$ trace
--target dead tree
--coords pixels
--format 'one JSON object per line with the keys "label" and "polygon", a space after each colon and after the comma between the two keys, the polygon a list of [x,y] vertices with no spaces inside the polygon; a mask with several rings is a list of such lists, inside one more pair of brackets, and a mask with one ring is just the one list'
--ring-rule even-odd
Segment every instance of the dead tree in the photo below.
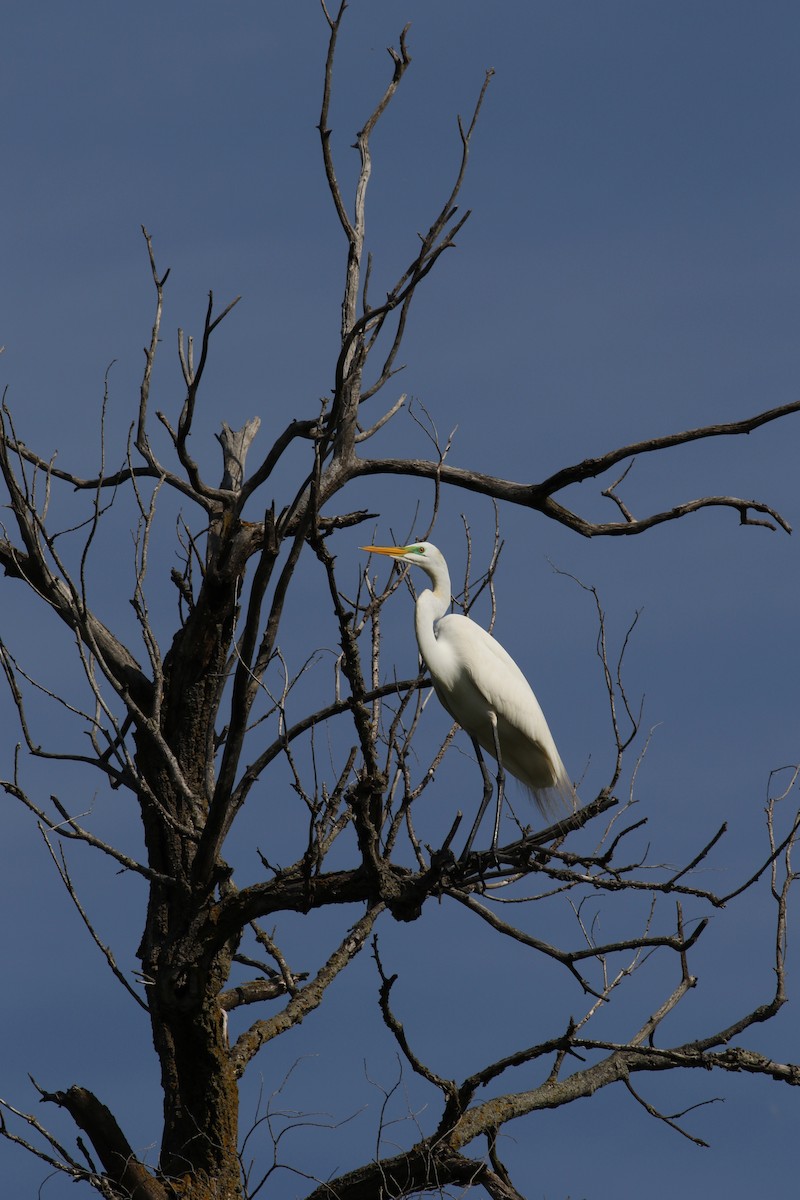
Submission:
{"label": "dead tree", "polygon": [[[633,1085],[639,1073],[692,1070],[752,1073],[793,1085],[800,1082],[800,1066],[774,1061],[747,1047],[747,1030],[774,1017],[786,999],[784,965],[786,908],[797,817],[776,830],[774,796],[768,807],[765,843],[750,876],[722,895],[698,885],[697,867],[718,852],[721,835],[690,851],[680,871],[645,863],[620,785],[625,755],[641,748],[639,713],[628,702],[600,624],[600,662],[607,685],[616,763],[605,789],[545,831],[524,827],[493,856],[478,849],[459,861],[453,850],[459,823],[433,848],[415,831],[454,731],[427,761],[414,753],[428,689],[423,671],[400,679],[380,653],[381,618],[403,581],[391,573],[379,583],[335,555],[342,536],[376,516],[350,504],[355,481],[401,475],[433,481],[438,498],[463,489],[561,523],[585,537],[630,537],[707,507],[733,511],[743,525],[789,528],[769,503],[726,495],[701,496],[643,516],[630,512],[615,482],[604,489],[617,508],[609,522],[587,521],[563,499],[571,484],[596,480],[637,458],[698,440],[742,435],[800,410],[799,401],[737,421],[652,438],[564,466],[542,481],[510,481],[449,464],[446,445],[429,458],[387,458],[369,453],[405,401],[396,395],[375,411],[394,379],[406,324],[416,294],[468,222],[458,203],[488,75],[469,119],[457,125],[462,157],[451,188],[387,294],[372,298],[364,228],[373,132],[411,65],[405,29],[391,54],[391,77],[356,139],[359,162],[352,201],[338,174],[329,127],[336,46],[346,3],[334,13],[322,8],[330,32],[319,127],[325,178],[344,238],[345,264],[339,347],[328,397],[281,425],[263,413],[268,449],[249,467],[260,421],[235,432],[222,422],[222,480],[211,485],[189,447],[213,339],[234,304],[218,309],[211,296],[199,341],[180,336],[179,354],[185,393],[178,413],[150,412],[151,382],[160,344],[167,277],[145,232],[156,304],[137,411],[123,464],[83,478],[30,449],[3,405],[0,464],[7,494],[0,557],[10,587],[21,587],[59,619],[74,645],[83,701],[61,699],[75,735],[71,750],[54,749],[31,713],[32,688],[59,703],[46,681],[32,681],[5,634],[0,653],[21,729],[19,751],[1,783],[39,822],[65,886],[118,979],[149,1017],[163,1088],[163,1128],[157,1165],[138,1160],[118,1120],[97,1096],[80,1086],[39,1084],[39,1099],[66,1110],[77,1131],[76,1149],[9,1099],[2,1101],[0,1133],[106,1197],[154,1200],[253,1196],[270,1177],[240,1159],[238,1084],[263,1047],[313,1014],[333,981],[365,950],[375,956],[377,1004],[404,1063],[436,1093],[425,1127],[401,1149],[377,1156],[370,1143],[358,1168],[306,1188],[313,1200],[370,1200],[477,1186],[499,1200],[519,1196],[498,1152],[497,1137],[507,1121],[563,1105],[617,1082],[664,1121]],[[458,906],[473,919],[558,966],[586,997],[584,1012],[555,1031],[459,1078],[445,1077],[421,1058],[392,1001],[393,978],[382,961],[376,934],[381,923],[423,921],[431,901]],[[760,1005],[679,1045],[662,1037],[661,1025],[693,986],[692,963],[710,911],[720,909],[765,880],[775,901],[774,980]],[[99,937],[72,881],[66,847],[84,843],[147,886],[138,980],[128,977]],[[144,837],[144,857],[105,840],[56,794],[46,801],[25,782],[29,757],[95,770],[110,793],[135,797]],[[139,637],[130,643],[96,612],[94,546],[108,520],[127,504],[123,520],[136,525],[132,606]],[[319,641],[314,633],[304,658],[289,662],[280,647],[300,569],[314,575],[321,623],[331,620],[339,638],[332,683],[306,690]],[[674,962],[674,980],[649,1018],[618,1042],[591,1037],[591,1021],[615,992],[657,955]],[[342,908],[340,935],[322,963],[303,962],[303,947],[279,945],[269,931],[276,915]],[[165,641],[154,609],[165,558],[153,559],[172,496],[181,504],[177,543],[181,566],[171,570],[180,619]],[[574,943],[548,937],[548,918],[508,920],[498,902],[512,895],[544,903],[559,894],[574,912]],[[583,916],[584,899],[599,895],[618,907],[647,896],[647,918],[632,917],[628,934],[603,943]],[[232,830],[257,792],[264,808],[261,858],[230,852]],[[74,491],[85,501],[84,517],[69,530],[59,527],[57,496]],[[283,835],[301,849],[287,865],[277,865],[270,844]],[[539,1082],[515,1092],[514,1071],[527,1063]],[[330,749],[308,768],[310,749],[324,728]],[[287,494],[283,470],[289,458],[304,464]],[[229,1038],[229,1017],[245,1013],[239,1034]],[[493,590],[496,553],[480,583]],[[481,797],[451,797],[452,812]]]}

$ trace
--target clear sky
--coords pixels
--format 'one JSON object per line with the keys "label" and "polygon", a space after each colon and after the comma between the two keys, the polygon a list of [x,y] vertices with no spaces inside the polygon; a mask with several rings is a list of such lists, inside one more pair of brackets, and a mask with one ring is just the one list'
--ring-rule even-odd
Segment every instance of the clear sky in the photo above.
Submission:
{"label": "clear sky", "polygon": [[[471,0],[353,0],[342,36],[331,123],[343,180],[356,161],[349,146],[388,76],[387,46],[409,20],[412,68],[375,138],[369,233],[376,296],[397,277],[444,196],[459,155],[455,116],[470,112],[487,68],[495,68],[462,198],[474,214],[420,296],[407,336],[399,388],[422,401],[445,437],[457,426],[450,462],[526,482],[636,439],[745,416],[798,398],[800,309],[800,10],[792,0],[550,0],[489,5]],[[0,376],[23,439],[78,473],[94,470],[103,379],[110,362],[109,438],[122,458],[152,316],[152,289],[140,225],[149,227],[161,268],[172,267],[156,406],[174,413],[182,398],[171,356],[177,326],[199,333],[209,287],[222,303],[244,296],[222,331],[195,437],[195,453],[213,462],[218,424],[260,415],[266,429],[309,414],[332,384],[345,246],[324,186],[316,131],[327,30],[317,3],[54,3],[5,6],[2,43],[2,271]],[[739,526],[733,513],[712,509],[636,538],[584,540],[537,517],[504,510],[497,633],[532,678],[567,764],[587,797],[606,780],[610,754],[591,603],[554,565],[599,588],[616,644],[637,609],[643,612],[628,659],[630,693],[645,696],[645,726],[655,730],[636,791],[657,861],[686,862],[726,819],[731,833],[713,863],[712,887],[741,878],[765,848],[762,811],[770,770],[798,760],[797,537]],[[4,949],[0,1093],[25,1109],[37,1106],[26,1072],[47,1088],[89,1085],[116,1111],[137,1149],[158,1139],[156,1071],[142,1017],[106,975],[57,878],[33,822],[2,800],[0,919]],[[641,1092],[669,1112],[724,1096],[684,1120],[711,1148],[704,1151],[652,1120],[620,1089],[509,1128],[506,1152],[525,1196],[598,1200],[787,1194],[794,1186],[799,1095],[776,1083],[705,1077],[646,1081]],[[438,909],[413,926],[385,929],[387,968],[399,971],[397,1008],[443,1074],[474,1054],[504,1053],[503,1026],[533,1013],[528,1040],[548,1036],[586,1001],[573,992],[552,1005],[549,974],[527,959],[502,958]],[[286,1047],[262,1065],[266,1090],[299,1058],[286,1105],[301,1107],[310,1081],[333,1120],[379,1101],[398,1073],[374,1010],[375,971],[366,958]],[[635,464],[622,492],[637,516],[708,493],[760,498],[800,525],[796,416],[743,438],[704,443]],[[676,1036],[698,1035],[770,996],[771,907],[764,891],[715,917]],[[121,904],[113,876],[74,866],[125,971],[133,971],[141,916]],[[46,666],[57,642],[17,583],[2,584],[2,634],[32,670]],[[428,485],[370,482],[356,498],[378,513],[378,542],[430,509]],[[450,495],[436,534],[457,579],[463,560],[462,512],[488,556],[493,513],[474,497]],[[791,1001],[775,1025],[745,1041],[784,1061],[800,1061],[799,976],[792,957]],[[12,1196],[34,1196],[44,1169],[0,1141],[0,1175]],[[415,664],[410,604],[398,603],[391,651],[402,673]],[[567,497],[584,516],[612,520],[617,510],[587,483]],[[428,453],[413,420],[393,424],[386,452]],[[16,733],[8,700],[0,698],[0,775],[9,776]],[[337,1158],[334,1133],[308,1170],[340,1171],[359,1138]],[[129,543],[109,549],[109,573],[131,578]],[[346,1032],[354,1023],[370,1032],[353,1068]],[[42,796],[69,783],[32,769]],[[45,1200],[73,1195],[64,1179],[45,1186]],[[69,799],[80,812],[104,801],[90,791]],[[302,1194],[301,1183],[286,1176],[275,1196]],[[422,1009],[434,1015],[439,1033],[423,1035]],[[464,1000],[453,1010],[451,981],[463,979]],[[56,1112],[36,1111],[71,1138]],[[352,579],[361,561],[353,533]],[[430,708],[434,733],[447,726]]]}

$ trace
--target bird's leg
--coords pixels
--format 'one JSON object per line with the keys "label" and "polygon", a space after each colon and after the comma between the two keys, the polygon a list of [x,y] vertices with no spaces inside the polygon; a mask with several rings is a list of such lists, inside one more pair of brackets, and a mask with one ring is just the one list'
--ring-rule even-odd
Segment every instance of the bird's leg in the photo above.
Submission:
{"label": "bird's leg", "polygon": [[496,714],[490,710],[489,717],[492,727],[493,738],[495,749],[495,755],[498,766],[497,781],[497,802],[491,849],[492,854],[496,856],[504,794],[505,775],[500,748]]}
{"label": "bird's leg", "polygon": [[483,793],[479,810],[463,850],[460,857],[460,861],[464,861],[469,855],[474,840],[492,794],[493,788],[492,780],[486,767],[480,747],[473,737],[472,742],[481,771],[483,780]]}

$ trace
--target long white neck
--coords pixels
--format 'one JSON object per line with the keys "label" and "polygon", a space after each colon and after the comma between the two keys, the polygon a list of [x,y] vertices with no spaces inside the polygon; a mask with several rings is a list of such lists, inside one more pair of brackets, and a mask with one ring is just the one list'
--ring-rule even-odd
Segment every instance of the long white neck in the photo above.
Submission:
{"label": "long white neck", "polygon": [[449,575],[445,564],[437,565],[435,573],[428,572],[433,584],[433,590],[427,589],[420,594],[416,602],[415,613],[415,627],[418,644],[424,661],[430,667],[437,657],[437,643],[435,629],[436,622],[448,612],[451,599],[451,587]]}

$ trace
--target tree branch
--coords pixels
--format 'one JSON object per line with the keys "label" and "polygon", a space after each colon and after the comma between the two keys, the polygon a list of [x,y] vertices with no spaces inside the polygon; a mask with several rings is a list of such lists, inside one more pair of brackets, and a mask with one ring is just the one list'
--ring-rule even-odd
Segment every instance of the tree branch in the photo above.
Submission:
{"label": "tree branch", "polygon": [[168,1200],[168,1192],[137,1159],[110,1110],[85,1088],[73,1086],[67,1090],[51,1093],[40,1090],[42,1101],[54,1103],[68,1111],[78,1127],[88,1134],[109,1178],[124,1195],[140,1200]]}
{"label": "tree branch", "polygon": [[370,909],[354,926],[310,983],[296,991],[282,1011],[271,1018],[256,1022],[238,1038],[230,1053],[232,1067],[238,1079],[262,1046],[279,1034],[300,1023],[321,1003],[326,990],[334,980],[361,950],[379,915],[383,912],[385,905],[379,903]]}
{"label": "tree branch", "polygon": [[553,496],[567,487],[598,476],[622,460],[637,455],[659,451],[707,438],[744,435],[766,424],[800,411],[800,401],[771,409],[739,422],[712,425],[626,445],[599,457],[587,459],[555,473],[540,483],[524,484],[437,462],[414,459],[355,459],[349,466],[350,478],[397,475],[429,479],[537,511],[585,536],[623,536],[640,534],[660,524],[676,520],[705,508],[723,507],[738,512],[741,523],[792,532],[790,524],[777,510],[760,501],[731,496],[705,496],[635,520],[626,509],[625,520],[617,522],[590,522],[555,501]]}

